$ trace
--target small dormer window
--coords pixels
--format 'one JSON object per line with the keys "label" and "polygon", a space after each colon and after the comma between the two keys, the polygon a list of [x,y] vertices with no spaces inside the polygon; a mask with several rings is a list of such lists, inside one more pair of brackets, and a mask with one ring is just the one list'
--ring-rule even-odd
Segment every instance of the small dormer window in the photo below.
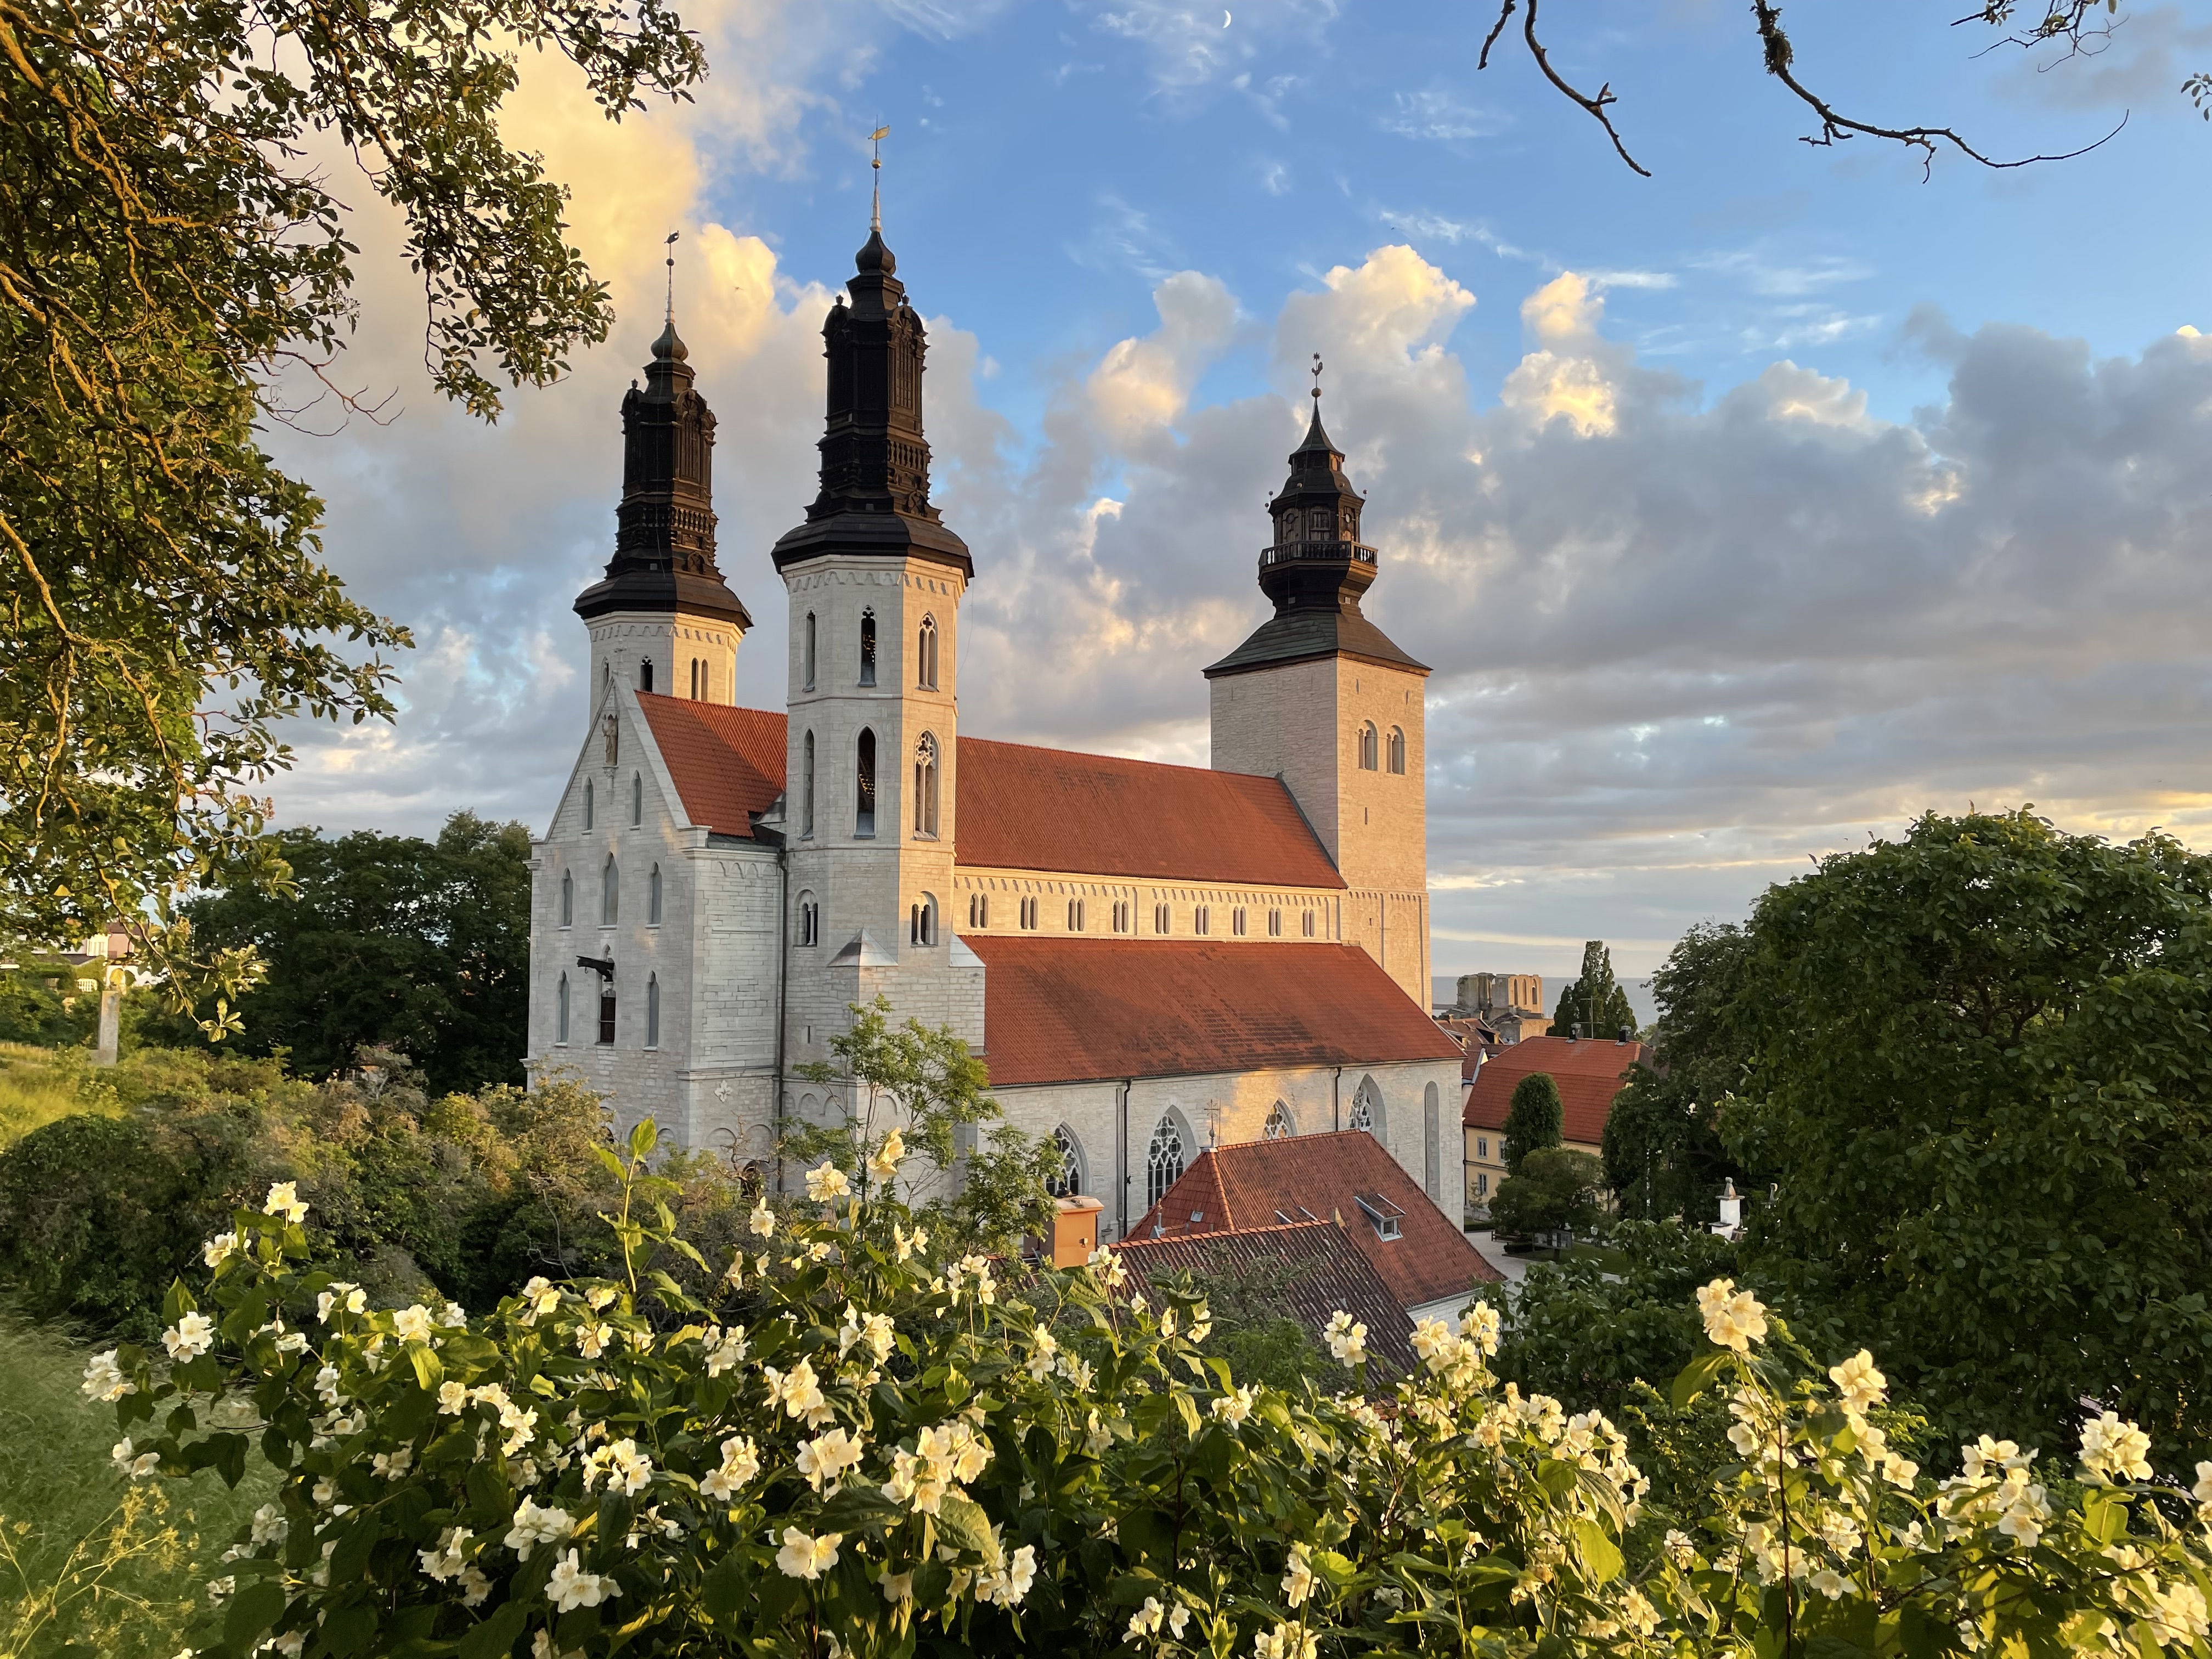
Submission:
{"label": "small dormer window", "polygon": [[1401,1224],[1405,1211],[1387,1197],[1378,1194],[1354,1194],[1355,1202],[1379,1239],[1388,1242],[1401,1237]]}

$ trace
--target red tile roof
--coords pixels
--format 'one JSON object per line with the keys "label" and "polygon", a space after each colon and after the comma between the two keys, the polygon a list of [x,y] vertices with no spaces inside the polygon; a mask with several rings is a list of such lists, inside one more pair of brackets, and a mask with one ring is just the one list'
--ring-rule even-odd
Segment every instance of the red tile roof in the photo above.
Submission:
{"label": "red tile roof", "polygon": [[784,791],[787,719],[783,714],[640,692],[638,702],[691,821],[720,835],[751,839],[751,814],[766,811]]}
{"label": "red tile roof", "polygon": [[967,866],[1338,889],[1346,884],[1279,779],[1115,758],[963,737],[958,745],[959,863]]}
{"label": "red tile roof", "polygon": [[[1165,1237],[1190,1237],[1269,1228],[1313,1218],[1337,1220],[1383,1280],[1400,1306],[1408,1309],[1468,1292],[1476,1282],[1497,1282],[1502,1278],[1381,1144],[1364,1131],[1352,1130],[1224,1146],[1203,1152],[1127,1236],[1131,1243],[1145,1241],[1160,1226]],[[1358,1202],[1362,1198],[1387,1200],[1402,1212],[1399,1237],[1382,1239]]]}
{"label": "red tile roof", "polygon": [[1642,1043],[1546,1036],[1530,1038],[1498,1048],[1481,1066],[1463,1108],[1463,1123],[1469,1127],[1503,1129],[1513,1088],[1524,1077],[1540,1072],[1552,1075],[1559,1091],[1563,1109],[1563,1139],[1587,1146],[1600,1146],[1613,1100],[1627,1080],[1628,1069],[1649,1052]]}
{"label": "red tile roof", "polygon": [[1184,1271],[1214,1279],[1234,1279],[1271,1299],[1278,1295],[1291,1316],[1318,1341],[1333,1313],[1341,1309],[1367,1328],[1366,1344],[1373,1358],[1397,1373],[1411,1372],[1415,1361],[1409,1340],[1413,1323],[1389,1286],[1351,1237],[1348,1227],[1325,1218],[1233,1232],[1152,1239],[1132,1237],[1112,1246],[1135,1279],[1146,1289]]}
{"label": "red tile roof", "polygon": [[1459,1049],[1359,946],[1328,944],[1029,937],[977,933],[960,937],[986,963],[986,1058],[994,1085],[1237,1072],[1285,1066],[1369,1065],[1391,1061],[1459,1059]]}

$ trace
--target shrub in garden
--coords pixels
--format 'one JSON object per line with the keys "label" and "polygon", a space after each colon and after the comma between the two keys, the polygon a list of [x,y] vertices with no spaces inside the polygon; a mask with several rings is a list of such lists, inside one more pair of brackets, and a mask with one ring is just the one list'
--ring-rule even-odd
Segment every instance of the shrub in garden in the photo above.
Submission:
{"label": "shrub in garden", "polygon": [[[901,1196],[902,1133],[861,1133],[808,1172],[801,1211],[755,1211],[746,1247],[689,1291],[658,1262],[708,1267],[678,1231],[646,1124],[609,1160],[621,1257],[608,1275],[532,1283],[481,1318],[422,1304],[388,1310],[307,1262],[304,1206],[281,1183],[205,1247],[211,1278],[172,1290],[161,1347],[99,1355],[84,1389],[117,1413],[117,1466],[139,1480],[241,1466],[256,1436],[283,1485],[243,1534],[201,1641],[223,1655],[854,1656],[1079,1650],[1285,1659],[1415,1650],[1496,1656],[1975,1654],[2204,1652],[2212,1463],[2191,1494],[2152,1484],[2140,1433],[2109,1416],[2083,1431],[2076,1486],[2047,1480],[2030,1451],[1985,1439],[1966,1449],[1966,1472],[1938,1486],[1887,1445],[1875,1420],[1886,1388],[1864,1352],[1823,1368],[1749,1295],[1723,1279],[1697,1293],[1706,1346],[1676,1382],[1677,1398],[1724,1397],[1735,1460],[1705,1488],[1701,1509],[1662,1533],[1642,1514],[1645,1480],[1607,1419],[1494,1382],[1495,1310],[1418,1328],[1419,1372],[1379,1399],[1242,1384],[1208,1350],[1210,1312],[1193,1290],[1131,1294],[1111,1249],[1013,1289],[1011,1264],[934,1244]],[[1328,1346],[1358,1376],[1365,1332],[1339,1315]]]}

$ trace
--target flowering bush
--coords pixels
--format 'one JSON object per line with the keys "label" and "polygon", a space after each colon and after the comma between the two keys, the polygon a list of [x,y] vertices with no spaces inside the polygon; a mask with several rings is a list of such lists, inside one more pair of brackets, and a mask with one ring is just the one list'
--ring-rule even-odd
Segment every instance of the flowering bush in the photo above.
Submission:
{"label": "flowering bush", "polygon": [[[1417,1328],[1418,1373],[1379,1399],[1241,1385],[1205,1348],[1211,1317],[1196,1293],[1135,1294],[1110,1249],[1077,1269],[1024,1272],[981,1255],[947,1260],[901,1199],[896,1133],[809,1171],[802,1212],[754,1212],[751,1237],[703,1303],[648,1264],[656,1250],[689,1253],[646,1170],[655,1138],[643,1125],[619,1158],[621,1277],[531,1285],[479,1319],[453,1306],[373,1310],[358,1287],[307,1271],[297,1195],[280,1188],[208,1246],[207,1310],[181,1284],[172,1292],[163,1355],[125,1347],[94,1360],[83,1388],[118,1413],[118,1467],[132,1479],[244,1466],[252,1436],[283,1478],[218,1580],[204,1651],[232,1655],[842,1656],[1040,1649],[1277,1659],[1412,1650],[1487,1654],[1882,1653],[2205,1652],[2210,1464],[2193,1495],[2148,1484],[2141,1435],[2118,1418],[2091,1424],[2069,1499],[2038,1479],[2034,1453],[1984,1439],[1940,1486],[1887,1446],[1870,1416],[1886,1386],[1866,1353],[1819,1370],[1753,1297],[1720,1280],[1698,1297],[1711,1346],[1676,1380],[1678,1398],[1726,1389],[1739,1457],[1689,1528],[1663,1530],[1641,1515],[1645,1480],[1606,1418],[1494,1382],[1495,1310]],[[1365,1364],[1364,1329],[1340,1316],[1328,1346],[1355,1372]]]}

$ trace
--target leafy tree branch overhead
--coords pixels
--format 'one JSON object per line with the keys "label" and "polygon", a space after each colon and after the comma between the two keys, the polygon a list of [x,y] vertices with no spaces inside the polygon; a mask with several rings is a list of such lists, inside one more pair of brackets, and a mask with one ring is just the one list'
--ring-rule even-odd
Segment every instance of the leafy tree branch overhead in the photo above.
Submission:
{"label": "leafy tree branch overhead", "polygon": [[[2010,168],[2078,156],[2097,148],[2118,132],[2127,118],[2094,141],[2068,149],[2008,157],[1994,155],[1948,124],[1867,119],[1822,90],[1800,70],[1796,43],[1783,24],[1783,8],[1769,0],[1753,0],[1750,9],[1764,67],[1814,117],[1814,129],[1801,137],[1804,143],[1826,148],[1861,136],[1895,143],[1918,153],[1929,167],[1941,151],[1955,154],[1990,168]],[[1999,32],[1996,46],[2062,47],[2068,57],[2092,55],[2126,19],[2120,0],[2039,0],[2042,15],[2023,19],[2018,0],[1984,0],[1978,8],[1954,20],[1954,27],[1977,23]],[[1638,161],[1611,112],[1621,101],[1608,79],[1593,94],[1582,89],[1555,64],[1539,19],[1540,0],[1499,0],[1497,15],[1483,42],[1477,69],[1488,69],[1492,52],[1518,16],[1520,40],[1539,71],[1555,90],[1599,123],[1620,160],[1638,174],[1649,178],[1651,171]],[[2191,74],[2178,88],[2212,120],[2212,74]]]}
{"label": "leafy tree branch overhead", "polygon": [[[333,10],[303,0],[244,6],[225,0],[0,0],[0,927],[51,938],[115,917],[150,920],[157,965],[178,966],[185,948],[162,933],[172,897],[218,864],[252,860],[269,807],[252,792],[292,759],[277,728],[285,718],[391,719],[389,653],[409,645],[405,629],[354,602],[322,561],[315,494],[276,468],[255,436],[257,422],[294,418],[271,389],[288,366],[312,373],[343,410],[359,406],[334,374],[356,307],[341,184],[309,159],[335,141],[407,220],[404,255],[424,284],[426,362],[439,390],[488,421],[501,410],[501,388],[558,379],[575,346],[605,337],[609,300],[563,234],[563,189],[500,137],[498,112],[517,80],[512,46],[557,47],[578,64],[610,118],[688,88],[704,73],[701,48],[661,0],[397,0]],[[240,989],[247,963],[215,957],[221,989]]]}

